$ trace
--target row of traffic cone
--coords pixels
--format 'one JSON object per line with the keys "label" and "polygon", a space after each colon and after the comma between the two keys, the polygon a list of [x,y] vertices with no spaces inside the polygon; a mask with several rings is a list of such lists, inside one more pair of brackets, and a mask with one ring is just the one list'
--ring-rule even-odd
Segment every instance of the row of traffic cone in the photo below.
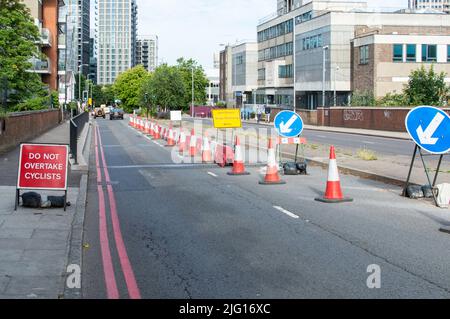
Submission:
{"label": "row of traffic cone", "polygon": [[[334,146],[331,146],[330,152],[328,176],[326,190],[324,196],[314,200],[327,203],[337,203],[354,201],[350,198],[344,197],[341,186]],[[178,150],[181,155],[187,153],[191,157],[195,157],[199,151],[199,144],[193,128],[189,137],[182,131],[177,135],[177,139],[175,139],[172,127],[162,130],[162,138],[166,139],[168,148],[178,145]],[[279,166],[277,162],[273,140],[270,137],[268,147],[268,157],[265,177],[263,181],[259,181],[261,185],[275,185],[287,183],[281,179],[279,173]],[[235,152],[232,171],[226,174],[234,176],[245,175],[251,174],[246,171],[239,137],[236,135],[235,144]],[[160,133],[162,128],[158,125],[141,119],[132,117],[130,120],[130,125],[150,135],[156,139],[161,139]],[[200,142],[201,155],[203,164],[213,162],[211,146],[206,132]]]}

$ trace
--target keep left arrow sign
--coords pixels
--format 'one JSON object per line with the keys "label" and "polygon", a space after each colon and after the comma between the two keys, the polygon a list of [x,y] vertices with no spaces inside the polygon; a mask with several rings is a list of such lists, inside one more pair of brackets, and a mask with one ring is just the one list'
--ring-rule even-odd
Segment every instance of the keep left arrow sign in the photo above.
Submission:
{"label": "keep left arrow sign", "polygon": [[437,130],[444,120],[446,118],[441,113],[437,113],[433,120],[431,122],[428,126],[424,132],[423,128],[421,124],[417,129],[417,134],[421,144],[428,145],[434,145],[438,142],[439,138],[433,138],[433,136]]}

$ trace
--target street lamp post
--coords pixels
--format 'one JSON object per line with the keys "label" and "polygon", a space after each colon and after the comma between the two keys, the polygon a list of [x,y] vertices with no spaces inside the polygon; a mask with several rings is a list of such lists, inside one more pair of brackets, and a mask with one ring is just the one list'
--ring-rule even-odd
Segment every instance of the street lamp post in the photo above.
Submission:
{"label": "street lamp post", "polygon": [[323,60],[322,85],[322,107],[325,107],[325,86],[326,68],[326,53],[329,48],[329,46],[325,46],[321,49],[323,49]]}
{"label": "street lamp post", "polygon": [[336,83],[336,74],[340,69],[341,68],[337,65],[334,71],[334,97],[333,95],[334,99],[334,105],[336,108],[337,104],[337,100]]}

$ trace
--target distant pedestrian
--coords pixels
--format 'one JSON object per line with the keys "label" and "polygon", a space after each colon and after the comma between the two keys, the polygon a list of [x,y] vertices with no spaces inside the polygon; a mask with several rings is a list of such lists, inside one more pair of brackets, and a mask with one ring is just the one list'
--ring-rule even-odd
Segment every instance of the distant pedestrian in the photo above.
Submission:
{"label": "distant pedestrian", "polygon": [[266,123],[270,123],[270,121],[271,109],[266,106],[265,107],[265,119]]}
{"label": "distant pedestrian", "polygon": [[258,106],[257,109],[257,122],[259,123],[261,121],[262,113],[262,108]]}

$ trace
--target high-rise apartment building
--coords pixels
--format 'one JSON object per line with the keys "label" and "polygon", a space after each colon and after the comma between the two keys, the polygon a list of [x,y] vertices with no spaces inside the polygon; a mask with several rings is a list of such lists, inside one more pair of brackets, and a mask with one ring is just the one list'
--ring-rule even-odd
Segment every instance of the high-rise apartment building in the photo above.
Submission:
{"label": "high-rise apartment building", "polygon": [[34,57],[32,60],[32,69],[29,71],[40,74],[44,83],[47,84],[50,90],[58,90],[58,54],[59,26],[58,24],[59,8],[64,5],[64,1],[54,0],[24,0],[25,5],[30,9],[31,16],[33,17],[38,28],[41,34],[41,40],[37,43],[43,55],[42,57]]}
{"label": "high-rise apartment building", "polygon": [[98,0],[98,10],[97,8],[98,24],[96,27],[97,47],[97,80],[98,84],[112,84],[119,74],[127,70],[136,65],[136,46],[137,24],[137,6],[135,0]]}
{"label": "high-rise apartment building", "polygon": [[136,45],[136,65],[143,65],[146,70],[153,72],[156,68],[158,64],[158,36],[153,36],[151,37],[147,36],[143,36],[137,40]]}
{"label": "high-rise apartment building", "polygon": [[409,0],[409,8],[412,9],[422,10],[425,9],[431,9],[439,11],[442,11],[446,13],[450,13],[450,0]]}

